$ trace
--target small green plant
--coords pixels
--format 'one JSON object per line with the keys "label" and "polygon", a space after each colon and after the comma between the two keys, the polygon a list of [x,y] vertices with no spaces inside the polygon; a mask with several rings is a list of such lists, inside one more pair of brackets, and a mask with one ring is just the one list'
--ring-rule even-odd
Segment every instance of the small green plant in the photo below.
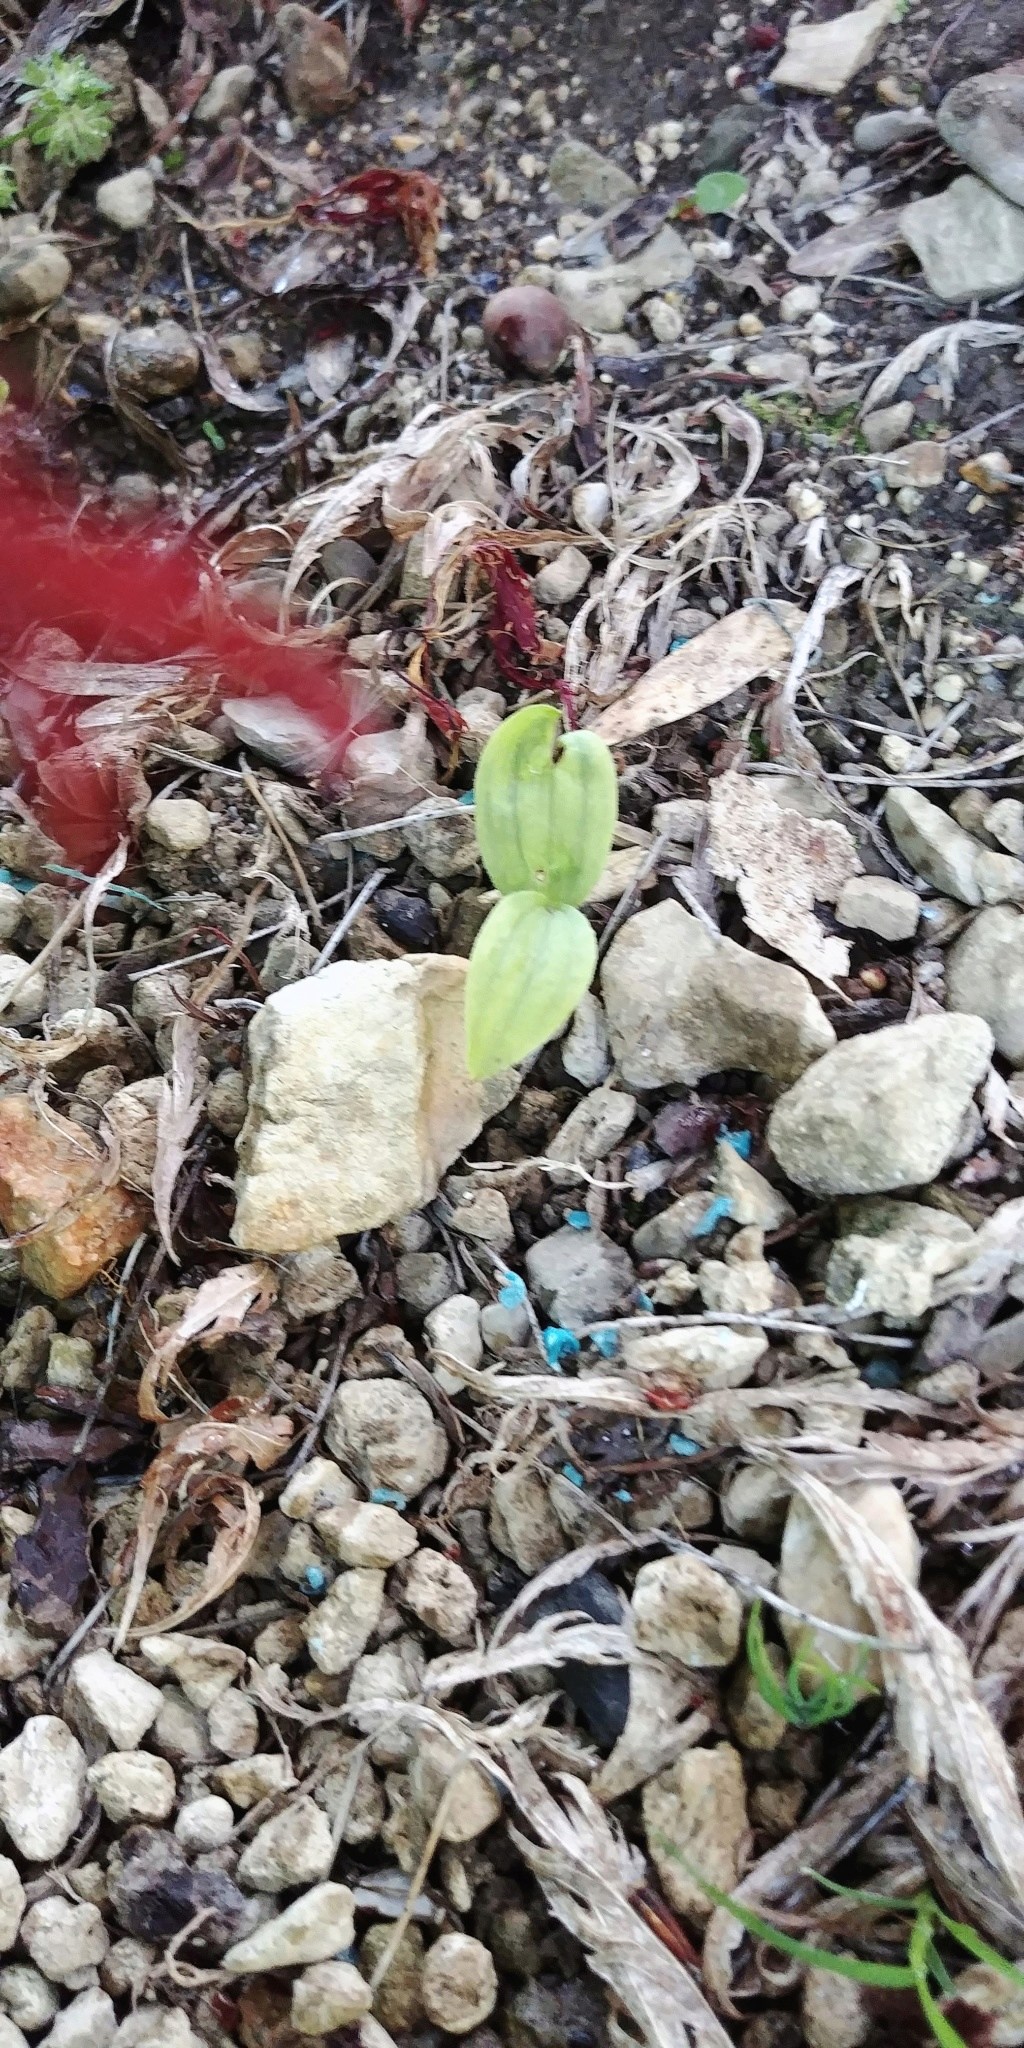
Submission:
{"label": "small green plant", "polygon": [[696,216],[706,217],[714,214],[731,212],[747,195],[749,188],[748,181],[742,174],[731,171],[713,171],[701,177],[692,191],[677,200],[672,210],[672,217],[690,219]]}
{"label": "small green plant", "polygon": [[848,1888],[807,1871],[827,1890],[852,1902],[912,1917],[904,1964],[887,1964],[834,1953],[789,1935],[700,1875],[665,1836],[658,1837],[660,1847],[683,1865],[713,1904],[729,1913],[749,1934],[776,1950],[806,1965],[874,1988],[915,1990],[924,2016],[940,2048],[969,2048],[967,2043],[941,2010],[936,1994],[946,1996],[954,1989],[952,1980],[936,1946],[936,1936],[943,1933],[965,1951],[1023,1989],[1024,1974],[989,1945],[970,1926],[947,1915],[927,1890],[905,1899]]}
{"label": "small green plant", "polygon": [[475,783],[476,832],[483,862],[502,899],[490,912],[471,950],[466,993],[467,1061],[471,1075],[483,1080],[533,1052],[565,1024],[593,978],[598,955],[594,933],[579,907],[599,879],[610,849],[617,816],[617,785],[614,763],[605,742],[587,732],[560,733],[560,714],[553,706],[531,705],[511,714],[489,740],[481,756]]}
{"label": "small green plant", "polygon": [[16,181],[14,174],[10,167],[5,165],[0,165],[0,213],[15,211],[19,205]]}
{"label": "small green plant", "polygon": [[784,1682],[780,1681],[770,1659],[764,1635],[760,1600],[752,1605],[747,1631],[747,1654],[757,1687],[763,1699],[793,1727],[811,1729],[847,1715],[860,1701],[878,1690],[863,1676],[864,1652],[853,1674],[840,1673],[817,1650],[799,1647],[788,1669]]}
{"label": "small green plant", "polygon": [[47,161],[71,170],[101,159],[108,151],[113,133],[112,119],[104,103],[111,89],[81,57],[50,56],[27,60],[23,68],[20,103],[26,110],[25,131],[33,144],[43,149]]}

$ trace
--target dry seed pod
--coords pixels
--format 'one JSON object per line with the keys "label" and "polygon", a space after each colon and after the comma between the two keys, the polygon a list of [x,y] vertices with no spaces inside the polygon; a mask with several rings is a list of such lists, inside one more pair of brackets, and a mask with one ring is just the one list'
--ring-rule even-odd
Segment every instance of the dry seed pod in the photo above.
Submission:
{"label": "dry seed pod", "polygon": [[558,299],[546,288],[528,285],[514,285],[500,291],[489,300],[484,312],[483,327],[488,351],[499,366],[509,374],[524,373],[541,378],[550,377],[564,354],[575,325]]}

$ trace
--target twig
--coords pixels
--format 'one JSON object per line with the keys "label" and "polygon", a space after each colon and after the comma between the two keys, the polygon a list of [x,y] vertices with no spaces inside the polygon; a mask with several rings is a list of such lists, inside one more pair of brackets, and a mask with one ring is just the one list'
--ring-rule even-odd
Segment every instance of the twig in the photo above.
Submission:
{"label": "twig", "polygon": [[327,965],[342,942],[358,914],[390,872],[389,868],[380,868],[369,877],[337,925],[309,971],[313,976]]}

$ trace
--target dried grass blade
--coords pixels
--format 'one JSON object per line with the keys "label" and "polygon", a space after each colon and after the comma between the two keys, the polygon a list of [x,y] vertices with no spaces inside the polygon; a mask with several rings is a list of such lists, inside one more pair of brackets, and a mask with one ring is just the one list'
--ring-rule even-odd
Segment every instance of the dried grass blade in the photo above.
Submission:
{"label": "dried grass blade", "polygon": [[171,1205],[176,1184],[202,1109],[198,1065],[200,1028],[197,1020],[187,1013],[174,1018],[172,1029],[172,1057],[170,1070],[164,1076],[157,1114],[156,1156],[153,1171],[153,1203],[161,1240],[174,1264],[180,1263],[172,1243]]}
{"label": "dried grass blade", "polygon": [[623,2003],[650,2048],[729,2048],[729,2037],[691,1976],[644,1922],[631,1903],[631,1896],[645,1881],[645,1865],[579,1780],[561,1780],[562,1802],[552,1796],[520,1748],[507,1751],[503,1768],[516,1803],[539,1842],[511,1828],[513,1840],[537,1877],[554,1913],[587,1948],[589,1965]]}
{"label": "dried grass blade", "polygon": [[277,1283],[270,1268],[262,1263],[225,1268],[202,1284],[182,1318],[169,1328],[154,1347],[146,1363],[140,1383],[138,1401],[139,1415],[146,1420],[162,1422],[167,1420],[156,1398],[182,1351],[201,1337],[222,1336],[238,1331],[253,1305],[268,1306],[275,1296]]}

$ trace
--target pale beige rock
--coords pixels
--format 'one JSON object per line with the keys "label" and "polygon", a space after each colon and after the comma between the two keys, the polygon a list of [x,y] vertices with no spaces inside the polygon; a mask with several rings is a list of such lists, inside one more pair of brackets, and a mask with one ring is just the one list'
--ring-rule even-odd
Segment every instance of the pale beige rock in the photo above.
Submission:
{"label": "pale beige rock", "polygon": [[83,1726],[99,1732],[118,1750],[135,1750],[155,1720],[161,1705],[161,1691],[116,1660],[107,1650],[97,1649],[78,1656],[72,1666],[65,1692],[65,1707],[82,1721]]}
{"label": "pale beige rock", "polygon": [[771,75],[773,85],[831,97],[842,92],[854,76],[871,61],[889,25],[898,17],[898,0],[870,0],[866,6],[823,22],[798,21],[789,26],[783,56]]}
{"label": "pale beige rock", "polygon": [[318,1607],[311,1610],[302,1626],[311,1658],[319,1669],[329,1675],[337,1675],[350,1667],[365,1649],[380,1617],[384,1595],[384,1572],[379,1570],[355,1568],[339,1574]]}
{"label": "pale beige rock", "polygon": [[86,1786],[86,1759],[83,1749],[65,1722],[52,1715],[35,1715],[27,1721],[20,1735],[0,1752],[0,1819],[18,1852],[32,1862],[46,1863],[58,1857],[82,1818]]}
{"label": "pale beige rock", "polygon": [[[53,2020],[59,2002],[56,1990],[33,1965],[25,1963],[7,1964],[0,1972],[0,2007],[13,2023],[20,2038],[24,2038],[23,2029],[35,2034]],[[16,2048],[5,2033],[4,2048]]]}
{"label": "pale beige rock", "polygon": [[417,1547],[417,1535],[410,1523],[392,1507],[370,1502],[353,1502],[330,1507],[314,1516],[314,1526],[332,1556],[349,1567],[362,1567],[383,1571],[411,1556]]}
{"label": "pale beige rock", "polygon": [[118,2026],[113,2000],[107,1992],[96,1986],[81,1991],[58,2015],[39,2048],[111,2048]]}
{"label": "pale beige rock", "polygon": [[854,1981],[838,1975],[833,1970],[809,1969],[804,1978],[801,2005],[801,2016],[807,2048],[861,2048],[872,2029],[872,2020],[862,1987]]}
{"label": "pale beige rock", "polygon": [[419,1495],[431,1481],[441,1476],[447,1463],[448,1441],[425,1398],[416,1389],[392,1378],[344,1382],[334,1399],[325,1428],[327,1447],[343,1460],[354,1461],[368,1493],[385,1486],[411,1499]]}
{"label": "pale beige rock", "polygon": [[368,1983],[353,1963],[342,1961],[327,1961],[307,1967],[292,1983],[291,2023],[300,2033],[322,2036],[359,2020],[371,2009],[372,1995]]}
{"label": "pale beige rock", "polygon": [[551,1504],[548,1488],[540,1474],[527,1458],[496,1475],[491,1494],[489,1524],[491,1539],[499,1550],[531,1577],[564,1553],[567,1547],[563,1530]]}
{"label": "pale beige rock", "polygon": [[75,1904],[59,1894],[38,1901],[29,1908],[21,1923],[20,1938],[35,1965],[52,1982],[62,1983],[72,1990],[85,1988],[97,1964],[103,1960],[109,1946],[109,1936],[98,1907],[91,1904]]}
{"label": "pale beige rock", "polygon": [[234,1975],[323,1962],[350,1947],[354,1937],[354,1899],[348,1886],[327,1882],[313,1886],[275,1918],[266,1922],[250,1936],[232,1946],[224,1956],[222,1966]]}
{"label": "pale beige rock", "polygon": [[409,1760],[416,1745],[416,1732],[396,1715],[392,1721],[381,1722],[379,1715],[369,1715],[364,1721],[358,1718],[358,1708],[366,1701],[394,1701],[397,1705],[414,1699],[419,1695],[425,1664],[425,1656],[421,1645],[412,1636],[400,1636],[377,1651],[360,1656],[351,1674],[346,1699],[346,1709],[353,1725],[373,1735],[370,1751],[372,1762],[384,1768],[404,1766]]}
{"label": "pale beige rock", "polygon": [[10,1681],[20,1678],[50,1662],[58,1646],[54,1640],[27,1629],[17,1609],[10,1606],[10,1574],[5,1574],[0,1579],[0,1679]]}
{"label": "pale beige rock", "polygon": [[726,1140],[720,1140],[716,1146],[712,1195],[730,1201],[730,1219],[741,1226],[756,1226],[767,1232],[776,1230],[794,1218],[795,1211],[786,1198]]}
{"label": "pale beige rock", "polygon": [[234,1813],[229,1802],[214,1793],[190,1800],[181,1807],[174,1824],[174,1836],[188,1855],[221,1848],[230,1841],[235,1823]]}
{"label": "pale beige rock", "polygon": [[166,1819],[173,1807],[176,1793],[175,1774],[167,1760],[142,1751],[112,1753],[89,1768],[88,1779],[107,1818],[118,1825],[140,1822],[159,1823]]}
{"label": "pale beige rock", "polygon": [[712,1902],[690,1871],[695,1870],[723,1891],[732,1892],[739,1876],[739,1854],[748,1828],[742,1761],[736,1748],[722,1742],[713,1748],[690,1750],[642,1789],[642,1812],[649,1850],[668,1900],[694,1924],[702,1927],[713,1911]]}
{"label": "pale beige rock", "polygon": [[748,1068],[765,1074],[780,1087],[796,1080],[809,1064],[835,1044],[835,1034],[801,972],[760,957],[724,938],[717,941],[682,906],[667,900],[630,918],[612,942],[603,966],[602,987],[612,1048],[628,1088],[649,1089],[680,1082],[690,1085],[724,1067]]}
{"label": "pale beige rock", "polygon": [[282,1512],[292,1520],[312,1521],[316,1514],[328,1508],[354,1502],[357,1497],[354,1483],[335,1461],[316,1455],[297,1471],[282,1492],[278,1504]]}
{"label": "pale beige rock", "polygon": [[296,1782],[290,1759],[279,1753],[268,1752],[219,1766],[213,1773],[214,1782],[236,1808],[247,1810],[265,1798],[290,1789]]}
{"label": "pale beige rock", "polygon": [[114,2037],[115,2048],[203,2048],[200,2038],[192,2029],[183,2008],[163,2005],[148,2001],[142,2003],[121,2022]]}
{"label": "pale beige rock", "polygon": [[7,1856],[0,1856],[0,1951],[6,1951],[14,1947],[26,1902],[25,1893],[16,1865]]}
{"label": "pale beige rock", "polygon": [[473,1841],[498,1819],[502,1810],[500,1796],[481,1767],[465,1757],[438,1731],[425,1728],[420,1732],[409,1774],[410,1788],[416,1804],[427,1822],[433,1821],[442,1796],[451,1781],[440,1838],[447,1843],[461,1844]]}
{"label": "pale beige rock", "polygon": [[328,1877],[334,1857],[334,1849],[329,1822],[319,1806],[307,1795],[299,1795],[283,1810],[263,1823],[243,1852],[238,1865],[238,1878],[241,1883],[262,1892],[275,1892],[313,1883]]}
{"label": "pale beige rock", "polygon": [[192,1705],[205,1711],[240,1678],[246,1667],[246,1655],[238,1646],[200,1637],[192,1637],[176,1633],[142,1638],[139,1648],[148,1661],[163,1671],[170,1672]]}
{"label": "pale beige rock", "polygon": [[483,1943],[468,1935],[456,1932],[441,1935],[427,1953],[421,1979],[421,1992],[426,2019],[446,2033],[458,2036],[469,2033],[488,2019],[497,2002],[498,1984],[493,1957]]}
{"label": "pale beige rock", "polygon": [[[781,1596],[804,1611],[845,1628],[871,1635],[876,1633],[868,1611],[854,1600],[843,1564],[810,1508],[799,1496],[792,1497],[783,1536],[777,1590]],[[920,1550],[907,1509],[896,1487],[885,1482],[873,1482],[842,1489],[845,1501],[857,1511],[888,1554],[895,1568],[914,1585],[918,1582]],[[814,1630],[798,1619],[780,1613],[780,1625],[792,1652],[808,1643],[843,1673],[861,1668],[873,1682],[878,1682],[880,1666],[874,1653],[865,1660],[858,1645],[823,1630]]]}
{"label": "pale beige rock", "polygon": [[188,797],[157,797],[148,805],[143,822],[143,833],[153,844],[170,853],[187,856],[203,849],[212,838],[214,818],[202,803]]}
{"label": "pale beige rock", "polygon": [[646,1650],[671,1657],[690,1669],[716,1669],[730,1664],[737,1655],[741,1639],[743,1612],[741,1599],[725,1577],[700,1559],[679,1555],[673,1555],[644,1564],[637,1573],[632,1602],[637,1643]]}
{"label": "pale beige rock", "polygon": [[830,1254],[825,1280],[827,1298],[852,1316],[881,1313],[891,1322],[911,1322],[924,1315],[931,1306],[935,1279],[952,1271],[968,1257],[974,1234],[964,1219],[920,1204],[886,1201],[857,1203],[842,1219],[841,1233]]}
{"label": "pale beige rock", "polygon": [[703,1328],[680,1329],[647,1334],[625,1330],[622,1339],[622,1356],[629,1374],[643,1384],[669,1385],[691,1399],[694,1393],[744,1385],[752,1378],[757,1363],[767,1349],[769,1341],[763,1332],[710,1325]]}
{"label": "pale beige rock", "polygon": [[449,1644],[456,1645],[469,1641],[478,1606],[478,1596],[472,1580],[462,1567],[439,1552],[424,1548],[419,1550],[401,1574],[398,1595],[400,1605],[409,1610],[430,1631]]}
{"label": "pale beige rock", "polygon": [[251,1700],[236,1691],[228,1691],[214,1701],[207,1713],[207,1724],[211,1746],[218,1754],[241,1760],[252,1757],[259,1741],[259,1724],[257,1712]]}
{"label": "pale beige rock", "polygon": [[466,961],[453,957],[426,957],[414,960],[342,963],[272,994],[250,1028],[251,1081],[247,1119],[239,1140],[238,1203],[233,1237],[245,1249],[279,1252],[306,1250],[333,1237],[379,1226],[435,1197],[443,1171],[481,1130],[485,1113],[484,1090],[465,1073],[463,1010]]}

